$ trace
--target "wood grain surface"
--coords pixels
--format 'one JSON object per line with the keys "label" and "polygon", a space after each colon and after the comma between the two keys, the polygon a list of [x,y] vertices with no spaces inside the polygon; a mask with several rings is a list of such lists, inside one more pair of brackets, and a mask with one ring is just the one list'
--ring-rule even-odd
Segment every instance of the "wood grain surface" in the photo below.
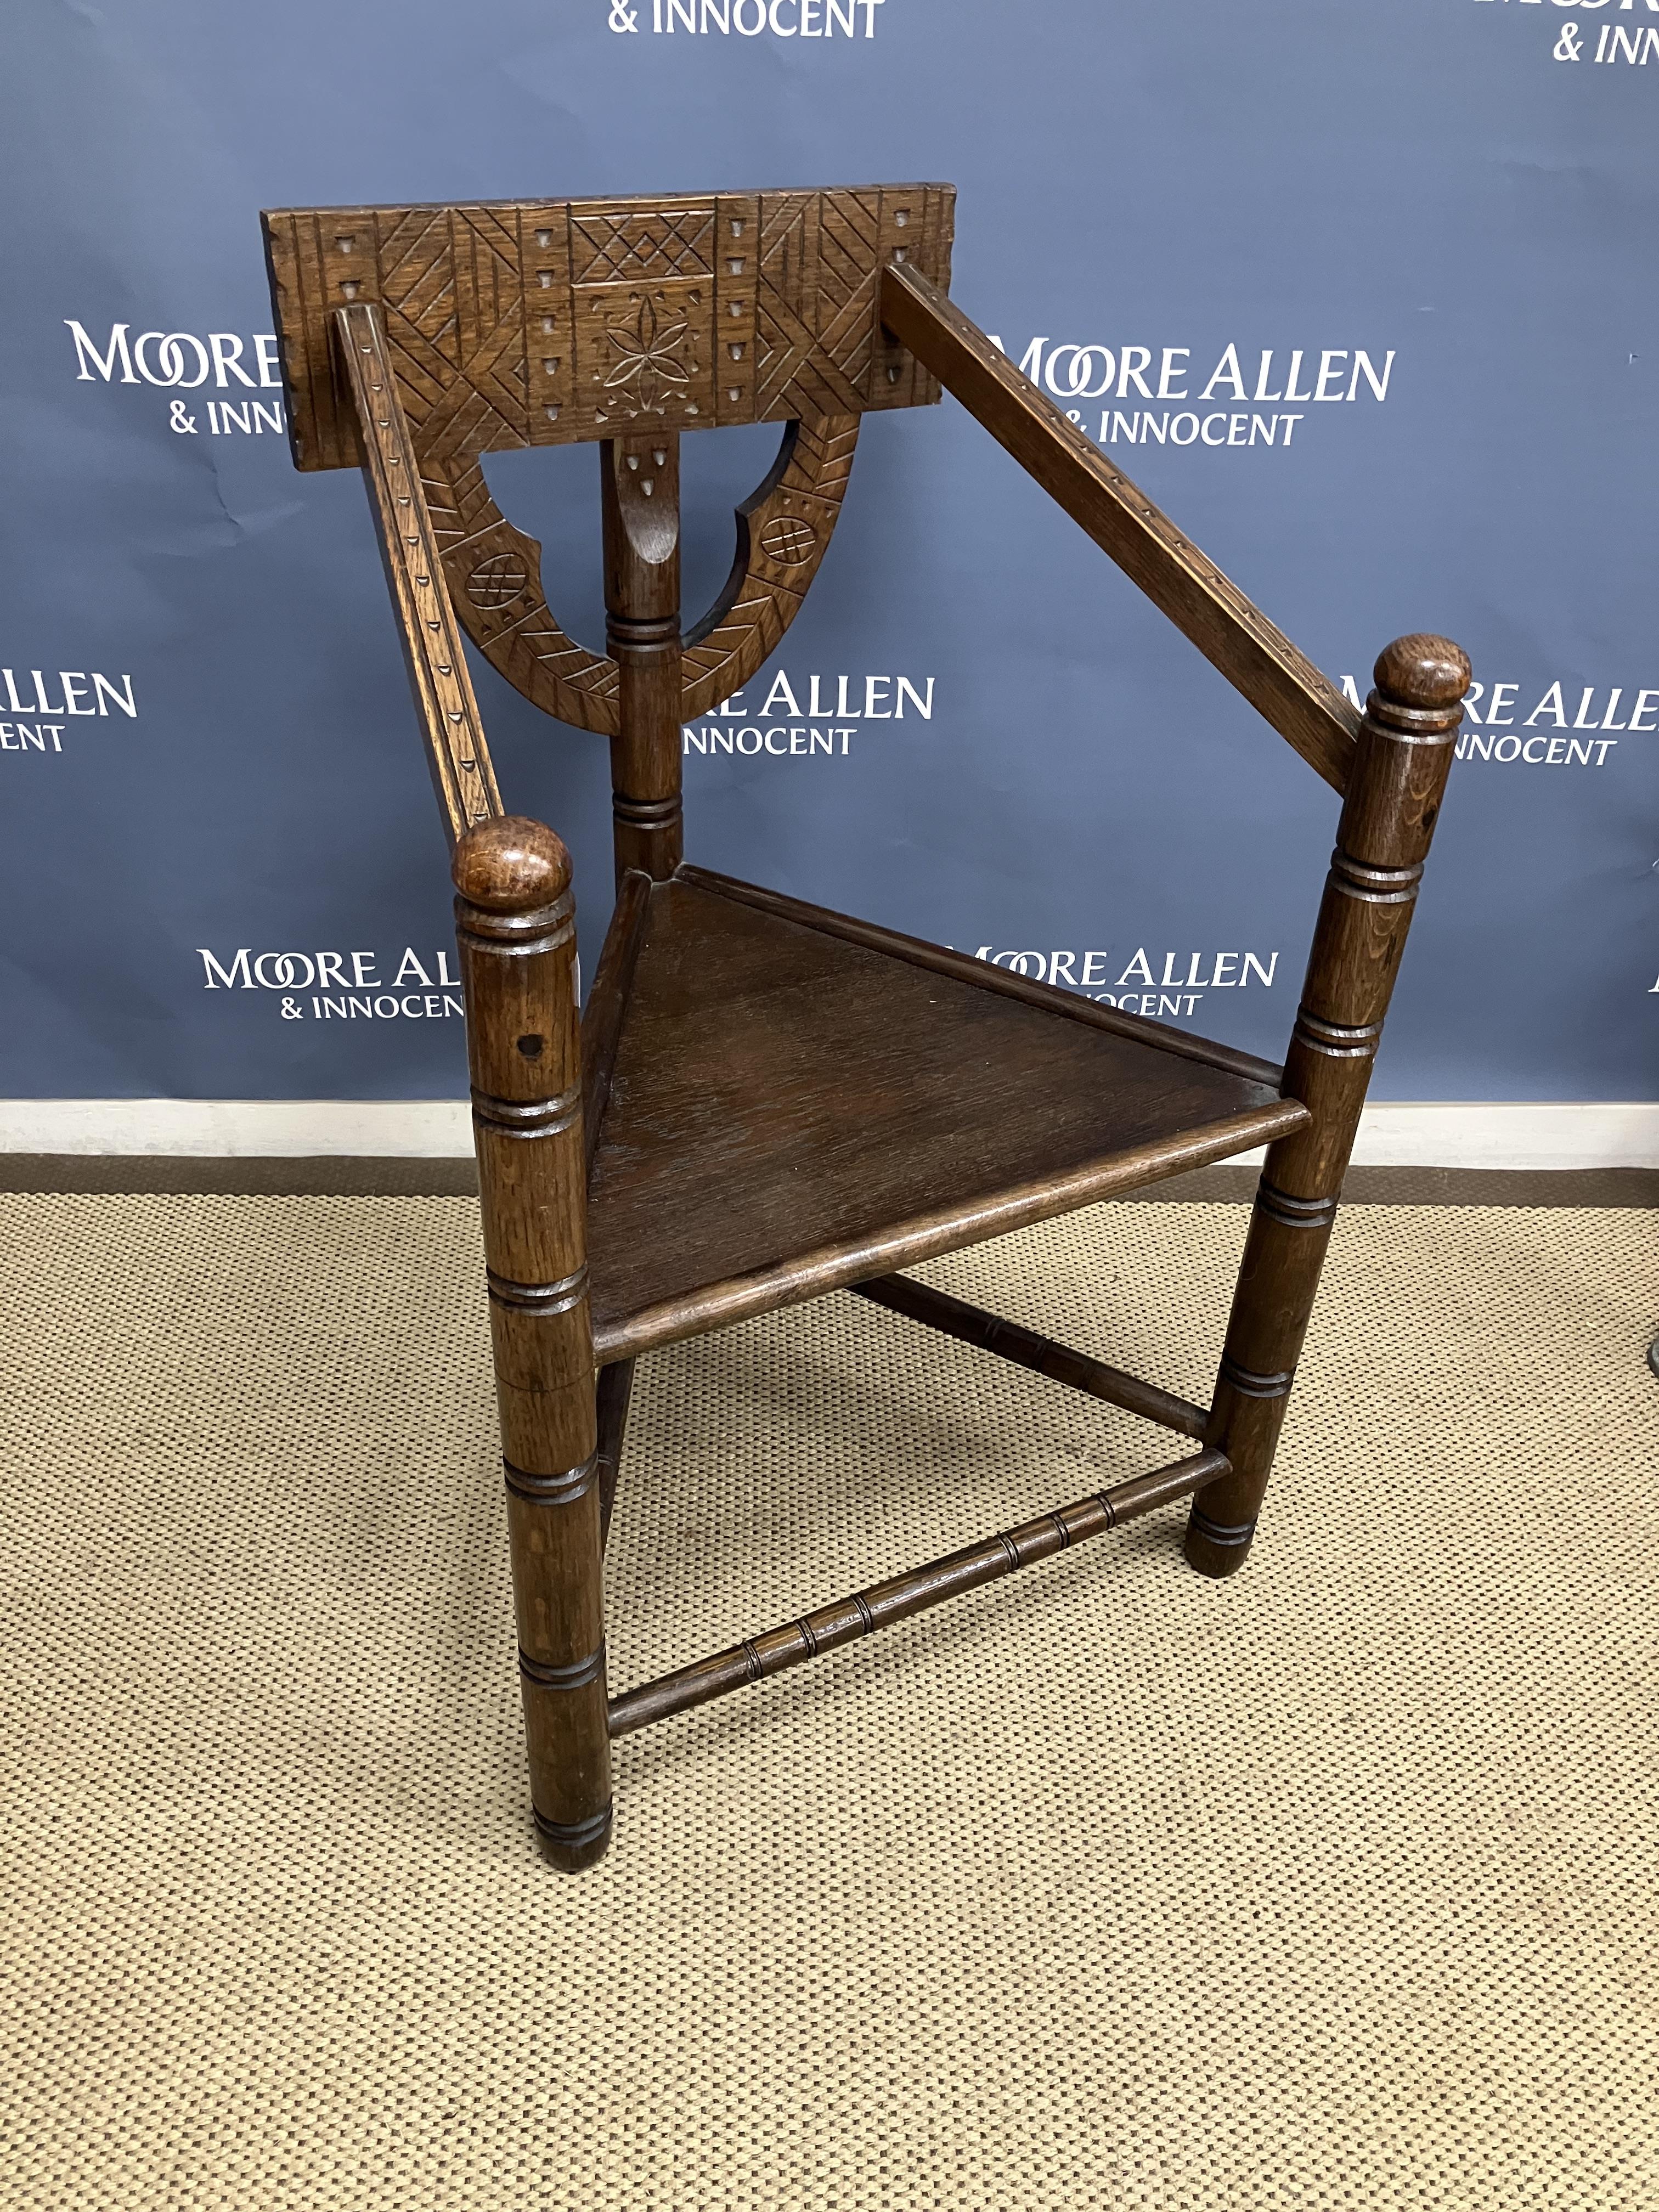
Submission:
{"label": "wood grain surface", "polygon": [[[1447,639],[1414,632],[1384,649],[1364,716],[947,297],[953,198],[945,186],[279,212],[264,219],[299,463],[363,467],[432,773],[451,839],[532,1798],[542,1849],[564,1869],[592,1865],[611,1832],[610,1741],[1018,1569],[1173,1498],[1192,1495],[1185,1555],[1206,1577],[1232,1574],[1252,1540],[1450,762],[1469,663]],[[1284,1067],[892,931],[683,862],[681,725],[754,674],[804,602],[840,513],[863,412],[929,403],[944,386],[1345,799],[1290,1053]],[[893,1312],[1201,1442],[1198,1454],[817,1611],[607,1703],[602,1567],[639,1353],[845,1285]],[[906,1266],[1267,1144],[1212,1401],[1208,1409],[897,1272]],[[617,900],[579,1031],[570,859],[550,829],[502,812],[465,660],[461,630],[538,708],[610,738]],[[575,645],[546,607],[538,546],[501,516],[483,475],[489,453],[582,440],[599,442],[607,653]],[[689,429],[769,421],[787,424],[775,465],[738,512],[735,562],[714,608],[687,631],[680,606],[679,439]]]}
{"label": "wood grain surface", "polygon": [[[521,1686],[536,1830],[544,1855],[568,1872],[593,1864],[607,1847],[611,1816],[603,1607],[601,1486],[585,1235],[580,1065],[574,974],[575,937],[569,855],[553,831],[527,817],[504,817],[471,829],[455,847],[456,921],[464,988],[490,1325],[504,1465]],[[612,1465],[620,1448],[619,1423],[613,1413]]]}
{"label": "wood grain surface", "polygon": [[678,878],[653,890],[589,1178],[595,1343],[607,1359],[898,1266],[1304,1126],[1307,1109],[1269,1085],[1010,997],[986,963],[965,981]]}
{"label": "wood grain surface", "polygon": [[360,426],[362,464],[432,780],[452,846],[469,828],[503,811],[452,602],[438,557],[437,541],[379,317],[370,306],[341,307],[333,319],[337,358]]}
{"label": "wood grain surface", "polygon": [[1287,1060],[1285,1082],[1310,1107],[1309,1125],[1271,1146],[1258,1188],[1206,1437],[1230,1456],[1229,1474],[1194,1500],[1185,1546],[1189,1564],[1213,1577],[1237,1571],[1253,1540],[1351,1153],[1449,769],[1471,666],[1460,647],[1443,638],[1415,633],[1393,641],[1379,658],[1360,732]]}
{"label": "wood grain surface", "polygon": [[373,305],[381,320],[459,621],[493,665],[532,702],[567,723],[609,736],[621,728],[617,664],[573,640],[547,605],[538,543],[504,518],[485,481],[483,456],[518,447],[648,436],[769,421],[787,426],[775,465],[737,513],[737,551],[728,584],[690,629],[681,714],[700,715],[749,681],[782,639],[822,562],[840,512],[862,413],[935,403],[939,385],[881,324],[881,268],[895,258],[948,283],[955,195],[948,185],[917,184],[772,192],[270,210],[262,218],[295,463],[307,470],[356,465],[356,425],[329,362],[329,319],[343,305]]}

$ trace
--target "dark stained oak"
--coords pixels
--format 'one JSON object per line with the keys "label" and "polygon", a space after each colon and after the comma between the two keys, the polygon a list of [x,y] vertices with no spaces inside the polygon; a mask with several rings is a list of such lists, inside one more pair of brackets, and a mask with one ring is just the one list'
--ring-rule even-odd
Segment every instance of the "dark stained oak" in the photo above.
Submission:
{"label": "dark stained oak", "polygon": [[330,318],[344,305],[374,308],[386,332],[457,614],[481,653],[532,702],[568,724],[615,738],[624,724],[617,660],[576,644],[547,606],[538,543],[505,520],[484,482],[483,455],[518,447],[659,435],[760,422],[785,426],[777,464],[738,514],[738,555],[727,586],[690,635],[679,714],[691,719],[740,690],[778,646],[822,561],[836,523],[863,413],[936,403],[939,385],[880,322],[880,272],[895,257],[948,283],[954,214],[951,186],[920,183],[800,191],[268,210],[262,218],[295,465],[311,471],[358,464],[358,418],[330,362]]}
{"label": "dark stained oak", "polygon": [[901,265],[886,270],[882,293],[882,317],[963,404],[1310,764],[1340,793],[1346,786],[1358,717],[1341,694],[1047,395],[1029,380],[919,268]]}
{"label": "dark stained oak", "polygon": [[600,1358],[615,1358],[976,1241],[1186,1166],[1236,1153],[1305,1123],[1306,1109],[1271,1086],[1006,995],[987,963],[969,982],[677,879],[655,888],[593,1159],[588,1196],[595,1339]]}
{"label": "dark stained oak", "polygon": [[433,782],[452,845],[471,825],[502,813],[501,804],[459,629],[438,561],[436,538],[379,319],[366,305],[339,309],[334,319],[335,354],[363,424],[362,466]]}
{"label": "dark stained oak", "polygon": [[586,1153],[589,1168],[606,1105],[614,1064],[639,952],[649,917],[652,878],[641,871],[623,873],[580,1025]]}
{"label": "dark stained oak", "polygon": [[1270,1147],[1255,1200],[1206,1438],[1229,1455],[1231,1473],[1194,1500],[1185,1548],[1189,1564],[1214,1578],[1231,1575],[1243,1565],[1255,1533],[1358,1121],[1453,756],[1471,665],[1460,647],[1442,638],[1415,634],[1394,641],[1376,662],[1291,1041],[1285,1081],[1311,1108],[1310,1126]]}
{"label": "dark stained oak", "polygon": [[1189,1437],[1202,1440],[1210,1420],[1208,1412],[1135,1376],[906,1276],[894,1275],[850,1285],[854,1294],[993,1354]]}
{"label": "dark stained oak", "polygon": [[880,276],[895,258],[948,284],[956,195],[950,185],[913,183],[817,189],[270,210],[261,219],[279,326],[296,465],[307,471],[356,465],[356,421],[331,376],[326,319],[343,304],[375,303],[390,325],[401,378],[418,395],[422,447],[477,453],[611,439],[653,417],[675,432],[908,407],[937,400],[938,385],[881,327]]}
{"label": "dark stained oak", "polygon": [[1225,1475],[1224,1455],[1208,1449],[1150,1474],[1138,1476],[981,1543],[886,1581],[611,1700],[610,1734],[617,1737],[787,1669],[1102,1534]]}
{"label": "dark stained oak", "polygon": [[[422,732],[451,843],[532,1800],[541,1850],[568,1871],[603,1855],[611,1824],[611,1739],[788,1668],[1188,1496],[1187,1560],[1208,1577],[1234,1573],[1252,1542],[1450,762],[1469,663],[1447,639],[1413,633],[1384,649],[1363,716],[948,299],[953,192],[921,185],[819,191],[277,211],[264,220],[298,465],[362,468]],[[947,387],[1335,789],[1345,803],[1285,1066],[684,860],[680,727],[754,676],[804,602],[841,513],[863,414],[931,403]],[[1200,1450],[610,1698],[602,1571],[640,1353],[836,1289],[1188,1437]],[[1268,1147],[1209,1408],[900,1273],[908,1265],[1263,1145]],[[537,707],[610,740],[617,900],[579,1024],[570,858],[550,828],[503,811],[465,659],[462,634]],[[547,607],[537,544],[501,515],[482,474],[487,453],[582,440],[599,444],[606,652],[578,646]],[[695,428],[781,422],[777,460],[737,516],[737,555],[715,605],[688,626],[680,606],[679,441]]]}
{"label": "dark stained oak", "polygon": [[634,1361],[627,1360],[600,1368],[596,1389],[597,1447],[596,1458],[600,1506],[600,1542],[602,1550],[608,1539],[618,1480],[635,1372]]}
{"label": "dark stained oak", "polygon": [[710,712],[747,682],[776,649],[799,607],[827,550],[848,489],[861,417],[858,413],[817,413],[787,425],[774,465],[754,493],[736,509],[737,547],[728,580],[712,606],[686,632],[683,653],[682,717],[689,721]]}
{"label": "dark stained oak", "polygon": [[958,951],[713,872],[685,865],[676,872],[683,882],[936,972],[1109,1032],[1229,1072],[1277,1091],[1282,1087],[1284,1068],[1231,1048],[1044,982],[1037,981]]}
{"label": "dark stained oak", "polygon": [[653,430],[605,441],[600,451],[607,642],[618,672],[619,728],[611,741],[615,861],[618,887],[631,870],[659,880],[672,874],[683,854],[680,714],[682,662],[678,430]]}
{"label": "dark stained oak", "polygon": [[540,1847],[553,1863],[572,1872],[593,1863],[606,1849],[611,1818],[603,1613],[601,1503],[582,1189],[584,1156],[574,973],[575,933],[569,854],[553,832],[535,821],[507,816],[471,828],[455,847],[456,927],[465,1000],[472,1104],[532,1802]]}

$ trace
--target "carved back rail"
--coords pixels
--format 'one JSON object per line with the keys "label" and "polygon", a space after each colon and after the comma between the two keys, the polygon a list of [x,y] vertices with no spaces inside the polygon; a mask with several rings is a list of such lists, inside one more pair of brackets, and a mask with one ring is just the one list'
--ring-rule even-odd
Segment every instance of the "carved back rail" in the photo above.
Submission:
{"label": "carved back rail", "polygon": [[282,341],[293,454],[302,471],[362,465],[354,402],[333,354],[332,323],[340,308],[375,309],[454,611],[477,648],[522,694],[557,719],[610,737],[619,732],[617,664],[571,640],[547,606],[538,544],[506,520],[488,490],[480,460],[489,452],[771,422],[787,425],[776,465],[738,514],[738,553],[726,588],[684,640],[682,715],[695,718],[741,687],[778,646],[816,574],[839,515],[862,412],[936,403],[939,384],[881,325],[880,277],[888,264],[912,265],[948,287],[954,203],[951,187],[921,184],[805,191],[269,211],[262,220]]}
{"label": "carved back rail", "polygon": [[[679,858],[678,727],[743,686],[776,648],[815,576],[838,518],[863,411],[934,403],[947,388],[1336,790],[1346,787],[1359,717],[1334,686],[947,297],[955,194],[948,185],[918,185],[775,193],[273,211],[264,218],[297,464],[303,469],[362,465],[369,483],[441,798],[453,836],[500,807],[455,629],[457,621],[498,672],[549,714],[612,738],[620,871],[670,872]],[[674,519],[671,556],[678,574],[678,440],[681,431],[770,421],[786,424],[775,465],[738,512],[735,564],[713,609],[681,636],[677,607],[630,607],[635,578],[610,608],[611,656],[571,640],[547,606],[538,545],[503,518],[484,483],[483,455],[520,447],[601,441],[608,454],[607,532],[638,553]],[[677,655],[624,712],[632,662]],[[646,526],[641,502],[656,492],[661,515]]]}

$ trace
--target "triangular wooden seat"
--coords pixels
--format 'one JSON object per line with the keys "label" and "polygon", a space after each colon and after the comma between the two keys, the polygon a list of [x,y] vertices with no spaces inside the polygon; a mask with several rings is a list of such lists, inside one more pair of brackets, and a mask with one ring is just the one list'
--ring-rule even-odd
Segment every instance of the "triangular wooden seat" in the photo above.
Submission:
{"label": "triangular wooden seat", "polygon": [[596,1357],[602,1362],[858,1281],[1304,1127],[1307,1109],[1279,1096],[1278,1071],[1262,1062],[961,957],[702,871],[687,868],[625,900],[596,987],[587,1027],[615,1025],[614,1060],[591,1109],[588,1231]]}

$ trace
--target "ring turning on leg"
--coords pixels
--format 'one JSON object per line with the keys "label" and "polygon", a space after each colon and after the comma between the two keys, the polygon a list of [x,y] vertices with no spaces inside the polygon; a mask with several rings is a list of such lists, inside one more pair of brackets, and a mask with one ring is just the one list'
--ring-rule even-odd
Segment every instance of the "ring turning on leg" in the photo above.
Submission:
{"label": "ring turning on leg", "polygon": [[599,1474],[586,1248],[585,1173],[569,858],[560,841],[540,823],[507,817],[478,826],[458,842],[453,860],[492,1334],[504,1460],[520,1672],[536,1831],[544,1855],[567,1871],[591,1866],[607,1847],[611,1799],[602,1595]]}
{"label": "ring turning on leg", "polygon": [[1194,1498],[1185,1546],[1189,1564],[1212,1578],[1235,1573],[1246,1559],[1264,1493],[1448,772],[1470,671],[1466,655],[1444,639],[1418,635],[1395,641],[1379,659],[1349,774],[1339,830],[1285,1074],[1284,1091],[1310,1107],[1312,1126],[1270,1147],[1253,1210],[1206,1442],[1226,1453],[1233,1472]]}

